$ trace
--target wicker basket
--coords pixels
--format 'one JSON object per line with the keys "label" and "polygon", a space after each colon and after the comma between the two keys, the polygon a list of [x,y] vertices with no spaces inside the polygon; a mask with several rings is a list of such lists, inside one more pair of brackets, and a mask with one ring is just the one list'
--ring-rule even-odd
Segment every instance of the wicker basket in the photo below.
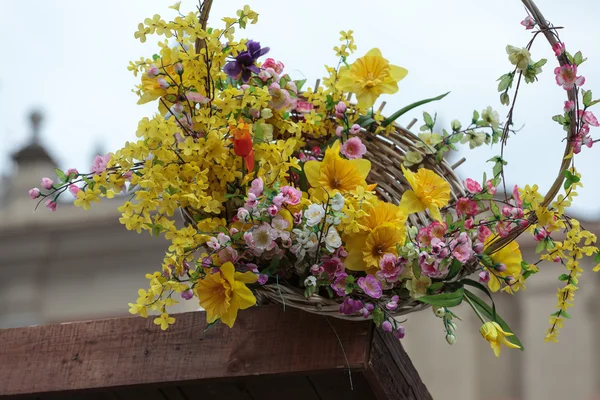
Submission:
{"label": "wicker basket", "polygon": [[[450,206],[459,198],[465,196],[465,187],[453,170],[465,161],[462,159],[452,166],[445,159],[438,163],[434,158],[423,152],[422,148],[416,145],[422,141],[409,130],[414,121],[406,128],[394,123],[394,130],[388,135],[375,134],[363,129],[359,135],[368,150],[364,157],[370,161],[372,166],[367,181],[377,183],[376,192],[379,198],[390,203],[399,204],[403,193],[410,188],[401,171],[404,156],[408,151],[419,152],[425,157],[422,166],[432,170],[447,180],[451,188]],[[276,303],[313,313],[350,320],[364,320],[363,315],[346,315],[339,313],[340,305],[338,301],[315,294],[307,298],[301,289],[283,281],[276,284],[267,284],[253,289],[259,304]],[[549,24],[534,3],[529,0],[521,0],[552,46],[556,43],[557,39]],[[430,306],[412,299],[398,301],[398,308],[390,314],[395,317],[422,310]],[[557,178],[545,198],[543,203],[546,207],[554,198],[560,189],[564,178],[562,173],[569,165],[570,159],[563,159]],[[515,228],[509,236],[494,241],[489,248],[489,252],[495,252],[517,238],[526,228]],[[412,226],[427,226],[432,222],[426,212],[409,215],[409,221]],[[478,265],[472,265],[463,267],[453,280],[458,280],[473,273]],[[575,134],[576,129],[573,117],[568,139],[566,140],[565,157],[572,151],[570,138]],[[207,0],[202,7],[201,21],[205,24],[212,0]],[[195,224],[192,211],[183,209],[182,213],[187,224]],[[567,92],[570,100],[575,100],[576,95],[575,89]],[[564,55],[558,58],[561,65],[570,63]],[[534,214],[529,221],[534,224],[536,218]],[[390,300],[383,296],[379,301],[384,302]],[[319,145],[324,143],[310,143]],[[319,85],[318,80],[315,86]]]}

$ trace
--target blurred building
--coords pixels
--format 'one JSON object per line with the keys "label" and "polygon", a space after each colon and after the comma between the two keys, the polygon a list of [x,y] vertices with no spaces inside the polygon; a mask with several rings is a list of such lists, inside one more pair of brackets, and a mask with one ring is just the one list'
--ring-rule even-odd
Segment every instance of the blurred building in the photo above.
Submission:
{"label": "blurred building", "polygon": [[[165,240],[127,231],[118,221],[119,214],[117,208],[122,199],[104,200],[86,212],[66,202],[59,204],[57,212],[51,213],[43,204],[34,212],[36,202],[28,198],[27,192],[31,187],[38,186],[42,176],[52,176],[56,164],[39,141],[41,116],[35,113],[31,115],[32,129],[30,144],[13,155],[14,169],[0,184],[0,328],[129,315],[127,303],[135,300],[137,289],[146,286],[145,274],[158,269],[166,247]],[[467,305],[461,305],[455,311],[463,321],[457,321],[457,343],[451,347],[446,343],[441,321],[428,310],[408,316],[406,337],[403,344],[435,399],[485,400],[600,399],[600,345],[596,336],[600,329],[600,301],[593,284],[600,281],[591,271],[593,265],[585,263],[581,289],[577,292],[571,320],[566,321],[558,344],[544,343],[543,338],[548,325],[548,316],[556,305],[557,276],[564,272],[562,265],[544,264],[525,292],[512,297],[508,295],[497,295],[497,311],[518,334],[526,348],[525,352],[503,348],[501,357],[496,359],[487,343],[478,334],[480,323]],[[522,243],[523,254],[529,259],[535,259],[534,243],[525,239]],[[182,301],[178,311],[198,309],[196,301]],[[600,224],[584,223],[586,228],[599,233]]]}

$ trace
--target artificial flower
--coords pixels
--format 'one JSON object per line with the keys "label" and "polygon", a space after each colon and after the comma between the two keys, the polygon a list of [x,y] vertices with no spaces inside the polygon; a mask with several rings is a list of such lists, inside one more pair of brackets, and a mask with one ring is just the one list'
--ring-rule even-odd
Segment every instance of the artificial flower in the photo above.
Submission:
{"label": "artificial flower", "polygon": [[[499,268],[503,270],[501,271],[497,268],[490,269],[490,279],[488,283],[488,286],[493,293],[499,290],[501,285],[500,280],[509,277],[518,278],[521,273],[521,267],[522,257],[518,243],[515,241],[511,241],[510,243],[490,255],[494,265],[502,265],[506,268]],[[489,235],[485,241],[485,248],[487,249],[492,242],[493,244],[493,235]]]}
{"label": "artificial flower", "polygon": [[255,64],[258,58],[268,53],[270,49],[268,47],[262,48],[259,42],[250,40],[246,43],[247,49],[239,53],[234,60],[228,62],[224,68],[224,72],[229,76],[235,79],[241,78],[243,82],[248,82],[252,73],[259,74],[260,70]]}
{"label": "artificial flower", "polygon": [[381,94],[392,94],[398,92],[398,87],[397,83],[405,77],[408,72],[406,69],[390,64],[388,60],[383,57],[379,49],[374,48],[361,58],[357,59],[353,64],[348,67],[342,67],[340,71],[339,86],[341,90],[355,94],[358,101],[358,106],[362,108],[367,108],[372,106]]}
{"label": "artificial flower", "polygon": [[507,336],[513,336],[514,334],[506,332],[502,329],[498,323],[489,321],[483,324],[480,328],[480,332],[484,339],[488,341],[497,358],[500,356],[501,344],[505,345],[507,347],[517,349],[522,348],[506,339]]}
{"label": "artificial flower", "polygon": [[405,191],[400,202],[400,207],[404,209],[407,214],[429,210],[431,216],[434,220],[443,221],[440,212],[440,208],[448,204],[450,197],[450,184],[434,172],[428,169],[420,168],[416,174],[402,166],[403,173],[412,190]]}
{"label": "artificial flower", "polygon": [[235,271],[234,265],[230,262],[226,262],[220,267],[220,271],[214,273],[208,272],[203,279],[199,280],[194,289],[202,307],[206,312],[208,323],[212,323],[219,319],[229,327],[233,327],[238,311],[248,308],[256,304],[256,299],[253,293],[246,285],[248,283],[253,283],[257,281],[257,276],[251,272],[240,273]]}

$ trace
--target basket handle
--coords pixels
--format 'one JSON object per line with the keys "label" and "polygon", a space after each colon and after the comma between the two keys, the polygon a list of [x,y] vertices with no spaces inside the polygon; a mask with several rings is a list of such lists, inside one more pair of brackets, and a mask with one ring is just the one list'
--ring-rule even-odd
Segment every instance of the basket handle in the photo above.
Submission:
{"label": "basket handle", "polygon": [[[571,162],[570,158],[567,158],[573,149],[571,140],[576,134],[576,124],[575,111],[570,111],[571,120],[568,133],[563,157],[557,177],[542,201],[541,206],[546,207],[552,202],[559,191],[564,181],[563,171],[567,170]],[[522,0],[522,2],[535,21],[538,25],[551,46],[553,46],[558,43],[557,37],[553,33],[552,28],[539,9],[533,0]],[[521,234],[527,230],[528,226],[537,222],[537,217],[533,212],[528,219],[529,224],[525,227],[518,227],[514,230],[506,237],[498,239],[491,243],[488,249],[488,253],[492,253],[502,248],[515,239]],[[560,66],[570,65],[570,62],[565,54],[563,54],[557,57]],[[574,88],[568,90],[568,100],[575,101],[577,97],[577,90]]]}
{"label": "basket handle", "polygon": [[[200,12],[199,18],[199,22],[203,30],[206,30],[206,28],[210,12],[212,6],[213,0],[200,0],[198,8]],[[197,38],[195,44],[196,54],[200,54],[201,49],[206,48],[206,43],[204,39]]]}

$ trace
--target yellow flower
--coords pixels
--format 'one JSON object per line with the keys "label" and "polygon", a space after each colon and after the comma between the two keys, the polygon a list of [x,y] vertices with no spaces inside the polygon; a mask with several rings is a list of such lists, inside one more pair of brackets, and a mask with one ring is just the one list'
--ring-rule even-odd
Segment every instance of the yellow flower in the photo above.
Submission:
{"label": "yellow flower", "polygon": [[354,93],[358,101],[358,107],[367,108],[372,106],[381,94],[392,94],[398,91],[398,87],[397,83],[407,75],[408,71],[401,67],[390,64],[388,60],[383,57],[379,49],[374,48],[361,58],[357,59],[351,66],[340,68],[340,75],[339,86],[341,90]]}
{"label": "yellow flower", "polygon": [[214,273],[209,273],[201,280],[197,284],[195,288],[201,307],[207,312],[207,322],[211,323],[219,319],[229,327],[233,327],[238,311],[248,308],[256,304],[256,298],[246,284],[256,282],[257,276],[250,272],[240,273],[235,271],[234,265],[230,262],[226,262],[220,268],[220,272]]}
{"label": "yellow flower", "polygon": [[425,295],[427,292],[427,288],[433,283],[429,277],[423,275],[419,278],[414,277],[406,282],[406,287],[409,291],[410,296],[415,299]]}
{"label": "yellow flower", "polygon": [[344,238],[346,243],[345,248],[349,252],[344,262],[348,270],[374,272],[379,266],[379,262],[385,253],[397,254],[396,245],[405,243],[405,225],[407,217],[399,207],[393,204],[374,199],[366,205],[368,214],[358,219],[358,224],[364,229],[357,233],[347,234]]}
{"label": "yellow flower", "polygon": [[494,353],[498,358],[500,355],[501,343],[510,348],[514,348],[518,349],[521,347],[512,343],[506,339],[506,336],[513,336],[513,334],[508,332],[503,331],[501,327],[495,322],[486,322],[480,327],[480,332],[484,339],[489,342]]}
{"label": "yellow flower", "polygon": [[[492,292],[498,291],[501,285],[499,277],[505,278],[506,277],[511,276],[517,280],[521,274],[521,269],[522,256],[517,242],[513,241],[507,245],[490,255],[491,258],[494,264],[503,264],[507,267],[504,271],[500,272],[496,270],[490,270],[490,279],[488,283],[488,286]],[[486,241],[485,246],[486,248],[492,243],[492,235]]]}
{"label": "yellow flower", "polygon": [[440,208],[448,204],[450,197],[450,185],[441,177],[429,169],[420,168],[416,174],[402,166],[402,170],[405,177],[412,189],[405,192],[402,197],[400,205],[409,214],[424,211],[428,209],[432,218],[441,222],[442,218],[440,212]]}
{"label": "yellow flower", "polygon": [[175,318],[169,316],[169,314],[164,312],[160,315],[161,316],[154,319],[154,324],[158,325],[160,326],[162,330],[166,330],[169,326],[170,325],[174,324],[175,320]]}
{"label": "yellow flower", "polygon": [[349,160],[341,158],[339,154],[340,146],[339,141],[336,141],[332,147],[326,150],[324,158],[321,162],[312,160],[305,163],[304,170],[308,181],[313,188],[317,189],[315,196],[321,199],[323,198],[323,191],[327,193],[331,196],[338,192],[345,193],[353,191],[359,187],[368,187],[365,180],[370,171],[371,165],[370,161],[363,159],[359,159]]}

